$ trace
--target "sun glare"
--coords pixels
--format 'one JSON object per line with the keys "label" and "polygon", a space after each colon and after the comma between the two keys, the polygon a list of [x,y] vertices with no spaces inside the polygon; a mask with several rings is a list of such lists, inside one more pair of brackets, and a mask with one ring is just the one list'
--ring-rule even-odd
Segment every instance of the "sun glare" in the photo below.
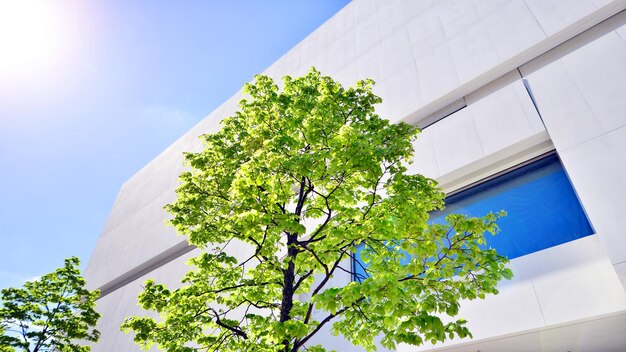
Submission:
{"label": "sun glare", "polygon": [[43,70],[50,69],[56,58],[61,39],[62,19],[58,10],[53,6],[55,2],[46,0],[0,0],[0,81],[5,80],[17,79],[21,77],[41,74]]}

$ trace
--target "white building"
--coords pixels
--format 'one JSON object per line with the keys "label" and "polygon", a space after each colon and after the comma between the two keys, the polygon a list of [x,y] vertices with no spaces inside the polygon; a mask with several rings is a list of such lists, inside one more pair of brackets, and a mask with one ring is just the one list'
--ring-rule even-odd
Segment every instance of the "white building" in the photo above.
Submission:
{"label": "white building", "polygon": [[[422,346],[418,350],[449,351],[626,351],[626,58],[626,0],[355,0],[267,69],[265,73],[276,78],[306,73],[311,66],[347,84],[368,76],[377,82],[375,91],[385,100],[378,112],[384,117],[425,127],[416,145],[416,171],[438,180],[449,194],[551,154],[552,165],[560,170],[559,160],[575,192],[569,201],[576,209],[580,201],[583,222],[588,219],[590,232],[546,241],[536,239],[553,236],[542,223],[528,240],[539,245],[519,250],[510,263],[516,278],[500,285],[500,295],[463,304],[460,315],[468,320],[474,340],[457,340],[439,346]],[[124,317],[143,313],[136,300],[143,281],[150,277],[173,286],[188,269],[184,262],[196,253],[163,222],[167,216],[161,207],[174,200],[178,174],[182,169],[182,152],[200,149],[197,136],[218,129],[218,121],[234,112],[240,95],[236,94],[131,178],[122,187],[85,273],[90,288],[101,288],[103,296],[98,301],[102,339],[93,351],[138,351],[130,336],[118,331]],[[359,351],[338,338],[322,337],[338,351]],[[407,346],[399,351],[416,350]]]}

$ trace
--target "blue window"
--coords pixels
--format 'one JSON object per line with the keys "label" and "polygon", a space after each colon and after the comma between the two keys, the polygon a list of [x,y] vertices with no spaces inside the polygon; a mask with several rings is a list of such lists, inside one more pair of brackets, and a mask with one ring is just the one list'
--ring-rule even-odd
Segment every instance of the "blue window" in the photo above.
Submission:
{"label": "blue window", "polygon": [[593,234],[592,229],[562,166],[555,153],[544,158],[466,190],[448,197],[445,209],[431,214],[431,222],[441,223],[448,213],[460,213],[470,216],[481,216],[491,211],[505,210],[509,215],[497,221],[502,233],[495,236],[487,236],[488,245],[510,259],[522,256]]}
{"label": "blue window", "polygon": [[[562,166],[556,153],[450,196],[446,200],[445,210],[431,213],[431,223],[443,223],[446,215],[452,213],[459,213],[471,216],[480,216],[504,209],[509,215],[498,220],[501,232],[495,236],[487,236],[488,246],[497,249],[499,253],[511,259],[591,235],[594,233]],[[355,271],[363,275],[363,270],[355,263]]]}

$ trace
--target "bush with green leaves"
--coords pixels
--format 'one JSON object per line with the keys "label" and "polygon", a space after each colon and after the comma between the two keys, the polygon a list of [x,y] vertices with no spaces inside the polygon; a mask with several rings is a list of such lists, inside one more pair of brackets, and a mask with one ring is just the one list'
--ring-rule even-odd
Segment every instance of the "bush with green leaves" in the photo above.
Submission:
{"label": "bush with green leaves", "polygon": [[[497,232],[497,213],[474,219],[461,215],[448,215],[446,225],[428,225],[429,213],[442,208],[445,195],[433,179],[406,173],[413,156],[412,143],[420,130],[405,123],[393,124],[377,115],[374,107],[382,100],[372,92],[372,80],[359,81],[354,88],[346,88],[315,70],[300,78],[285,77],[282,89],[267,76],[258,76],[243,88],[248,97],[240,102],[238,113],[222,121],[221,131],[203,136],[205,150],[185,155],[189,170],[181,174],[177,200],[165,208],[172,214],[171,225],[204,253],[188,261],[193,268],[183,277],[181,288],[171,289],[153,281],[148,281],[138,299],[145,310],[156,311],[161,318],[129,317],[121,328],[134,334],[135,341],[146,349],[155,344],[164,351],[325,351],[328,346],[314,345],[312,338],[325,328],[370,351],[379,344],[392,350],[399,343],[419,345],[425,341],[438,342],[449,338],[471,336],[462,318],[456,318],[460,300],[481,298],[497,292],[497,281],[512,276],[505,259],[492,249],[484,249],[485,234]],[[338,288],[330,279],[339,274],[358,278]],[[234,245],[250,247],[250,255],[237,254]]]}
{"label": "bush with green leaves", "polygon": [[85,281],[80,274],[78,258],[72,257],[65,260],[64,266],[39,278],[26,282],[22,288],[12,288],[2,289],[0,295],[1,300],[0,313],[0,352],[18,351],[39,352],[49,351],[70,352],[90,352],[90,346],[84,346],[82,342],[96,342],[100,334],[94,328],[100,316],[95,310],[95,300],[100,296],[98,291],[88,291],[85,287]]}

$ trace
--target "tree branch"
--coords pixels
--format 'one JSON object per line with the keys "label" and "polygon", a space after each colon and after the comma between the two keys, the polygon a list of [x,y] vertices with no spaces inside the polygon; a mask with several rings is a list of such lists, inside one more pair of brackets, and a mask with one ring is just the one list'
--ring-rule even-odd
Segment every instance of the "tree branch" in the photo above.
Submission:
{"label": "tree branch", "polygon": [[305,344],[308,340],[318,332],[323,326],[336,317],[340,315],[357,304],[364,300],[364,297],[361,297],[350,306],[346,306],[335,313],[329,315],[321,321],[317,327],[311,332],[301,340],[294,344],[294,348],[293,346],[292,352],[297,352],[298,348]]}
{"label": "tree branch", "polygon": [[215,323],[219,326],[224,328],[245,339],[249,339],[246,333],[240,329],[226,324],[219,319],[219,315],[217,311],[216,312],[213,308],[209,308],[209,310],[213,312],[215,314],[214,319],[215,317]]}

